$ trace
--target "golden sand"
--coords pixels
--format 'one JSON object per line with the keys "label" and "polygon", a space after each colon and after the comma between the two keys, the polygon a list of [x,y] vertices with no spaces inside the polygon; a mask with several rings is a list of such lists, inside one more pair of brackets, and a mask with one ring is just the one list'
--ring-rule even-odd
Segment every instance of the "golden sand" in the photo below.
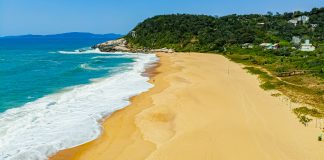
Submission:
{"label": "golden sand", "polygon": [[160,63],[156,69],[157,74],[153,75],[150,80],[155,86],[148,91],[132,98],[131,105],[112,114],[103,124],[103,133],[98,139],[78,147],[62,151],[50,159],[53,160],[178,160],[307,160],[324,160],[324,142],[318,142],[317,137],[320,133],[319,129],[302,126],[291,112],[286,104],[260,88],[257,77],[249,74],[239,65],[228,60],[222,56],[210,54],[186,53],[165,54],[159,53]]}

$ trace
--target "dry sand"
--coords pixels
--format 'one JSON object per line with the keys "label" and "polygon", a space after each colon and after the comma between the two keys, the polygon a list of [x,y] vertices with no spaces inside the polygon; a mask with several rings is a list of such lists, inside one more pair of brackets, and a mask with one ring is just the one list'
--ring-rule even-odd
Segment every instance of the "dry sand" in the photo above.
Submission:
{"label": "dry sand", "polygon": [[151,82],[156,86],[147,92],[132,98],[132,104],[126,108],[116,112],[103,123],[104,130],[102,136],[96,140],[75,148],[59,152],[51,160],[174,160],[308,160],[324,160],[324,142],[318,142],[317,137],[320,133],[319,129],[304,126],[299,123],[294,114],[289,110],[289,106],[278,98],[272,97],[270,93],[262,90],[256,77],[249,74],[239,65],[230,61],[219,55],[192,53],[177,53],[175,54],[160,54],[160,65],[155,69],[158,73],[151,77]]}

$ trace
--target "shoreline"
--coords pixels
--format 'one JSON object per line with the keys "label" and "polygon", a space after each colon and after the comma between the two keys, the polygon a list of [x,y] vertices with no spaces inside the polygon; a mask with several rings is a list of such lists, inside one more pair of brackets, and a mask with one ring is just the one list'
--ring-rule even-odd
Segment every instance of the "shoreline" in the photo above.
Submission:
{"label": "shoreline", "polygon": [[[96,143],[102,141],[99,139],[105,139],[106,133],[105,128],[109,126],[105,126],[107,120],[113,116],[117,115],[115,114],[121,114],[119,113],[124,111],[122,110],[128,110],[130,106],[131,107],[134,106],[134,103],[139,103],[134,99],[149,91],[147,91],[135,96],[134,96],[129,99],[130,103],[131,101],[130,105],[126,106],[126,107],[116,111],[109,116],[105,118],[101,121],[101,126],[102,124],[103,131],[100,136],[96,139],[92,141],[86,143],[72,148],[63,150],[49,157],[50,160],[66,160],[75,159],[81,155],[77,152],[80,152],[85,151],[88,147],[89,146]],[[150,90],[154,89],[155,87],[155,80],[160,73],[157,69],[161,66],[160,61],[161,60],[159,60],[147,68],[146,68],[145,72],[142,73],[143,76],[149,77],[149,78],[148,82],[154,85]],[[148,108],[146,107],[141,107],[143,108],[138,108],[134,110],[136,111],[131,110],[130,112],[137,112],[141,109]],[[160,59],[161,57],[156,54],[156,56]],[[166,85],[162,90],[168,87]],[[130,129],[134,132],[135,129]]]}
{"label": "shoreline", "polygon": [[259,82],[256,77],[247,73],[240,65],[230,61],[220,55],[193,53],[188,54],[180,53],[169,54],[158,53],[160,60],[150,76],[149,82],[155,85],[150,90],[131,98],[129,106],[115,112],[101,124],[104,129],[102,135],[95,140],[74,148],[61,151],[49,159],[51,160],[108,159],[150,159],[233,159],[319,159],[324,156],[324,144],[317,141],[318,129],[308,128],[302,126],[286,104],[271,96],[259,87]]}

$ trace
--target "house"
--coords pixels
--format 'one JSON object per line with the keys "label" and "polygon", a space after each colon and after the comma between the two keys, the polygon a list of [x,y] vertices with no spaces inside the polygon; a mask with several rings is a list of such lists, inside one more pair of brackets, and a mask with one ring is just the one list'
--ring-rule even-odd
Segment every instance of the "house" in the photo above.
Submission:
{"label": "house", "polygon": [[263,47],[267,47],[273,44],[271,43],[261,43],[260,46]]}
{"label": "house", "polygon": [[295,25],[293,26],[297,26],[298,22],[302,22],[304,24],[309,22],[309,17],[304,15],[302,16],[300,16],[296,18],[294,18],[288,21],[288,23],[291,23]]}
{"label": "house", "polygon": [[304,15],[297,18],[301,19],[299,20],[303,22],[303,24],[308,23],[310,18],[307,16]]}
{"label": "house", "polygon": [[305,51],[310,52],[315,50],[315,47],[311,44],[309,40],[305,40],[305,43],[301,44],[301,48],[300,49],[301,51]]}
{"label": "house", "polygon": [[295,45],[299,45],[301,43],[301,39],[297,36],[293,36],[292,39],[291,43],[293,43]]}
{"label": "house", "polygon": [[244,43],[243,45],[242,43],[242,48],[251,48],[249,49],[254,48],[254,45],[250,43]]}
{"label": "house", "polygon": [[290,23],[294,24],[294,26],[297,26],[298,20],[296,19],[292,19],[287,22]]}
{"label": "house", "polygon": [[274,44],[270,43],[262,43],[259,45],[265,49],[269,49],[269,50],[273,49],[274,50],[279,48],[279,44],[277,43]]}
{"label": "house", "polygon": [[260,47],[267,49],[271,49],[273,44],[271,43],[262,43],[261,42]]}

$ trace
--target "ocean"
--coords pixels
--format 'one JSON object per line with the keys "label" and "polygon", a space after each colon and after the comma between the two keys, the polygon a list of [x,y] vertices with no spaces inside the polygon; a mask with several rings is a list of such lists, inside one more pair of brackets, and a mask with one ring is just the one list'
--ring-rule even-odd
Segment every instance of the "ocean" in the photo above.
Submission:
{"label": "ocean", "polygon": [[[142,74],[146,67],[158,60],[154,54],[135,53],[131,54],[119,53],[103,53],[97,50],[93,50],[89,46],[105,41],[108,39],[96,38],[85,39],[79,38],[12,38],[0,39],[0,160],[44,159],[60,150],[74,147],[92,140],[99,136],[101,131],[99,121],[113,112],[128,105],[130,97],[150,89],[152,85],[146,81],[149,79]],[[79,49],[85,50],[80,53]]]}

